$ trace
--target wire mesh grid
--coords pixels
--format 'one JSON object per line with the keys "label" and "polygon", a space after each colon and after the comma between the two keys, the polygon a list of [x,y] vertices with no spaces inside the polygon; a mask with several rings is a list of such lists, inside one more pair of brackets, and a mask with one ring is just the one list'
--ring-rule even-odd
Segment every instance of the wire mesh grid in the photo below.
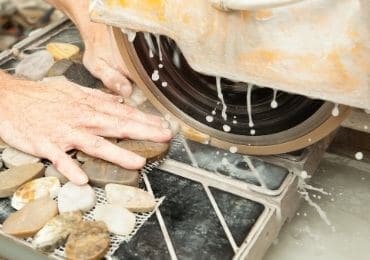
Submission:
{"label": "wire mesh grid", "polygon": [[[141,227],[152,215],[161,204],[165,198],[161,197],[162,198],[156,198],[156,205],[153,211],[145,213],[136,213],[136,222],[134,230],[128,235],[124,236],[114,234],[110,234],[110,246],[106,256],[107,259],[110,259],[113,254],[119,247],[121,243],[128,242],[137,232]],[[172,153],[181,143],[181,137],[178,136],[172,140],[170,149],[167,156],[163,159],[159,161],[156,161],[146,165],[141,171],[140,178],[140,187],[145,190],[148,190],[144,183],[143,178],[142,179],[143,174],[149,174],[151,170],[161,164],[165,159],[169,157]],[[104,189],[95,187],[94,188],[96,196],[96,205],[102,205],[107,204],[106,196]],[[0,213],[5,215],[9,215],[13,211],[10,205],[10,200],[0,200]],[[51,257],[60,258],[65,258],[64,245],[54,250],[50,255]],[[83,219],[86,221],[90,221],[94,220],[94,213],[95,207],[84,214]],[[28,246],[32,247],[32,238],[27,238],[22,242],[26,242]]]}

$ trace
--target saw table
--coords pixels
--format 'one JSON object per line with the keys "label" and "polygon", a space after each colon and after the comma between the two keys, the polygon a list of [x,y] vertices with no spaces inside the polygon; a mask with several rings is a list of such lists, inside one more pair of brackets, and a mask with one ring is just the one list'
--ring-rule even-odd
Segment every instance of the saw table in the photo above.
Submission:
{"label": "saw table", "polygon": [[[181,135],[173,140],[168,158],[162,164],[155,164],[145,168],[141,173],[148,182],[147,189],[151,190],[156,197],[166,197],[161,205],[129,241],[123,242],[111,257],[117,259],[261,259],[268,248],[278,235],[282,226],[294,216],[300,201],[298,190],[298,177],[303,170],[313,175],[330,141],[329,137],[310,147],[293,153],[255,158],[250,156],[253,168],[246,162],[243,155],[187,140]],[[49,42],[67,42],[83,47],[78,31],[68,20],[64,19],[34,33],[11,49],[0,54],[0,67],[12,73],[21,56],[41,49]],[[40,259],[47,256],[33,250],[27,242],[1,234],[0,255],[11,258]],[[101,82],[91,76],[81,65],[77,63],[75,73],[64,75],[72,81],[89,87],[98,88],[102,87]],[[0,201],[0,222],[2,222],[12,211],[8,198]],[[154,109],[146,102],[142,109],[149,110]]]}

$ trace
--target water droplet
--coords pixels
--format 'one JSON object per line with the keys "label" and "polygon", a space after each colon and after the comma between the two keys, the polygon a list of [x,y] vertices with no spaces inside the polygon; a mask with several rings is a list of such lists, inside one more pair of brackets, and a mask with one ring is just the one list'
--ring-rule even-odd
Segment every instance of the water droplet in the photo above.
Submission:
{"label": "water droplet", "polygon": [[223,130],[226,132],[230,132],[231,131],[231,127],[228,125],[223,125]]}
{"label": "water droplet", "polygon": [[206,121],[210,123],[214,121],[214,117],[210,115],[209,115],[207,116],[206,117]]}
{"label": "water droplet", "polygon": [[164,83],[163,81],[161,85],[163,86],[161,87],[167,87],[168,85],[168,83],[164,81]]}
{"label": "water droplet", "polygon": [[271,102],[271,108],[276,109],[278,106],[277,100],[276,102],[275,100]]}
{"label": "water droplet", "polygon": [[233,120],[233,124],[237,124],[238,123],[237,120]]}
{"label": "water droplet", "polygon": [[256,134],[256,130],[255,129],[251,129],[250,132],[251,135],[255,135]]}
{"label": "water droplet", "polygon": [[163,64],[160,63],[158,66],[159,68],[163,68],[164,67]]}
{"label": "water droplet", "polygon": [[235,153],[237,153],[238,149],[237,147],[233,146],[231,147],[230,147],[229,151],[234,154]]}
{"label": "water droplet", "polygon": [[364,157],[362,152],[357,152],[355,155],[356,160],[362,160],[363,158]]}
{"label": "water droplet", "polygon": [[339,109],[339,104],[335,104],[335,105],[332,111],[332,115],[335,117],[339,116],[339,112],[340,114]]}
{"label": "water droplet", "polygon": [[153,81],[158,81],[159,79],[159,71],[158,70],[154,70],[152,76],[151,77]]}

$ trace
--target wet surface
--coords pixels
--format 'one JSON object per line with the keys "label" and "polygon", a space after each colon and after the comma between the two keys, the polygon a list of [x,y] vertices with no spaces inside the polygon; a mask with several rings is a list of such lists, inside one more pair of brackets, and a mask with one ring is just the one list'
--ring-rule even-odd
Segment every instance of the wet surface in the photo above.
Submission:
{"label": "wet surface", "polygon": [[127,243],[122,243],[118,250],[117,250],[113,256],[119,259],[145,259],[162,260],[171,259],[161,230],[157,219],[155,213],[138,231],[136,235]]}
{"label": "wet surface", "polygon": [[2,224],[5,220],[11,213],[15,212],[15,211],[11,206],[10,201],[11,200],[7,198],[5,199],[0,199],[0,223]]}
{"label": "wet surface", "polygon": [[[199,167],[208,171],[230,177],[231,178],[255,185],[260,185],[257,179],[244,160],[242,155],[238,154],[234,154],[228,151],[216,148],[206,145],[187,140],[188,145],[196,160]],[[251,158],[254,166],[269,189],[278,190],[288,174],[288,170],[284,168],[264,162],[255,158]],[[175,160],[191,165],[191,161],[183,145],[178,145],[173,150],[173,152],[170,157]]]}
{"label": "wet surface", "polygon": [[163,217],[177,254],[179,259],[231,259],[233,255],[233,251],[227,239],[223,229],[213,209],[201,184],[155,169],[148,176],[152,186],[153,191],[156,197],[167,196],[160,208]]}
{"label": "wet surface", "polygon": [[214,188],[210,188],[213,195],[221,212],[222,213],[229,228],[237,245],[240,246],[243,242],[249,233],[261,214],[262,214],[265,207],[261,204],[224,192]]}

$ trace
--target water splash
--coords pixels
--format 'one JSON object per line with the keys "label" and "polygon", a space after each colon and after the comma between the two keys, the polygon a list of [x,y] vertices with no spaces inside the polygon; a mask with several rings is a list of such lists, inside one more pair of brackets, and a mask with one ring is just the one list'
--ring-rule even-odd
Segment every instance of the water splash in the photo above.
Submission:
{"label": "water splash", "polygon": [[163,61],[163,58],[161,46],[161,40],[160,35],[156,35],[156,40],[158,48],[158,52],[159,60],[162,61]]}
{"label": "water splash", "polygon": [[254,123],[252,117],[252,105],[251,101],[253,86],[252,84],[248,84],[247,91],[247,106],[249,122],[249,127],[253,127],[254,125]]}
{"label": "water splash", "polygon": [[181,136],[180,138],[182,143],[183,143],[183,145],[188,156],[191,162],[193,167],[199,168],[198,164],[188,144],[186,139],[185,138]]}
{"label": "water splash", "polygon": [[268,189],[266,184],[259,172],[257,171],[253,164],[251,160],[248,156],[243,156],[244,161],[246,162],[249,168],[256,178],[260,184],[262,188]]}
{"label": "water splash", "polygon": [[154,70],[152,74],[151,79],[154,81],[158,81],[159,79],[159,71],[158,70]]}
{"label": "water splash", "polygon": [[277,96],[278,91],[279,90],[275,89],[273,91],[273,99],[270,105],[272,107],[270,108],[276,109],[278,107]]}
{"label": "water splash", "polygon": [[335,117],[338,117],[340,113],[339,110],[339,104],[335,104],[335,105],[332,111],[332,115]]}
{"label": "water splash", "polygon": [[221,77],[216,77],[216,83],[218,95],[218,97],[220,100],[222,104],[222,117],[226,122],[227,118],[227,113],[226,115],[227,106],[224,100],[224,97],[222,91]]}

